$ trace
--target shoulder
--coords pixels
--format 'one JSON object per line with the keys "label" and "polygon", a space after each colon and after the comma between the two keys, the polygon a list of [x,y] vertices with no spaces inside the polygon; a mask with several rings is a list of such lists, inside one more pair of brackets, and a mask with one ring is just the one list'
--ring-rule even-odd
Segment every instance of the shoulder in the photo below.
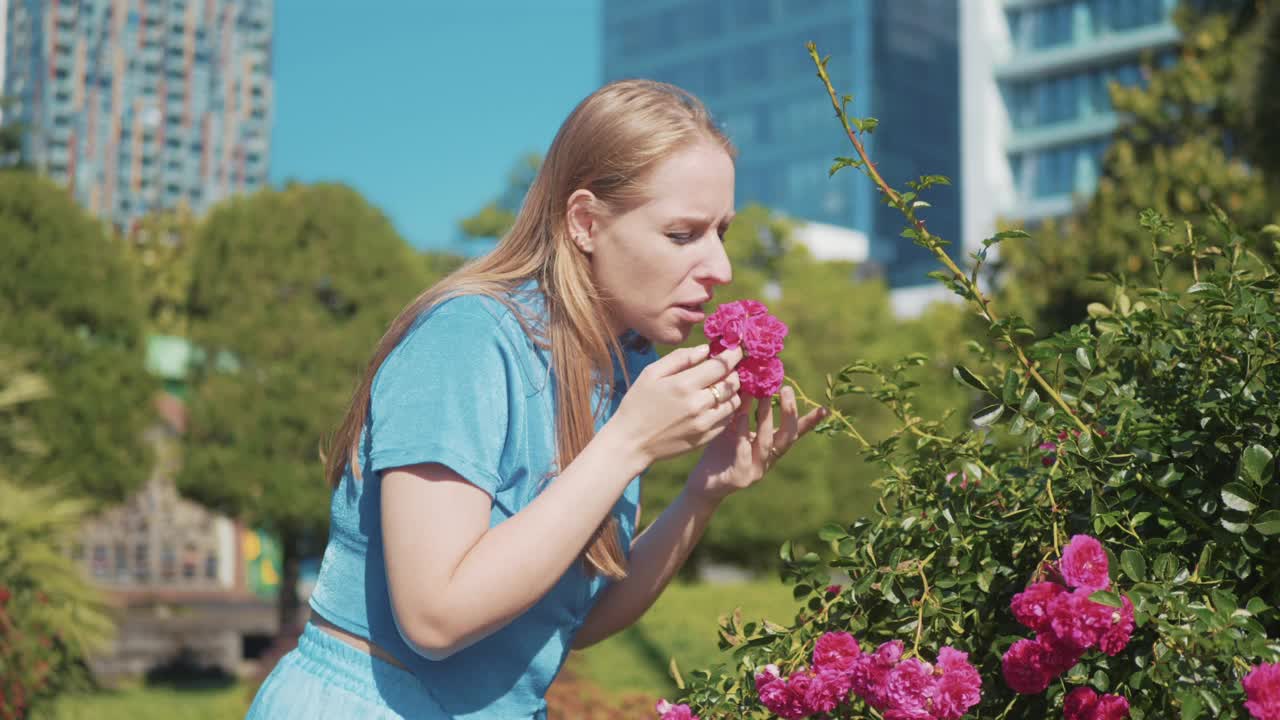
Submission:
{"label": "shoulder", "polygon": [[447,347],[456,342],[458,348],[473,348],[478,344],[497,344],[513,348],[521,348],[530,342],[524,326],[513,310],[515,303],[482,294],[467,294],[449,298],[424,311],[415,321],[402,341],[405,346],[426,343],[439,347]]}

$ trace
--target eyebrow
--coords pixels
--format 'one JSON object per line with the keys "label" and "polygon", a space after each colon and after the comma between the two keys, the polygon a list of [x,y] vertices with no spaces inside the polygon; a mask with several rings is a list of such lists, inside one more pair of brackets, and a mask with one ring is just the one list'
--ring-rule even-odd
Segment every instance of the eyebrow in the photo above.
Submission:
{"label": "eyebrow", "polygon": [[[700,224],[707,225],[711,224],[711,218],[704,216],[682,216],[674,218],[670,221],[673,224],[683,223]],[[736,217],[736,212],[726,217],[722,225],[729,225]]]}

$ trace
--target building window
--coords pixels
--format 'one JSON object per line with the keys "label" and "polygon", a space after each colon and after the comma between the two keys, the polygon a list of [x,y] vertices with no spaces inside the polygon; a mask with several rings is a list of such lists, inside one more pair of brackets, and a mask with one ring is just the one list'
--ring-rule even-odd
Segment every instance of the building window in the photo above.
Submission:
{"label": "building window", "polygon": [[137,581],[141,583],[149,580],[150,576],[149,553],[148,545],[144,543],[140,543],[134,547],[134,575]]}
{"label": "building window", "polygon": [[177,561],[175,549],[170,545],[163,545],[161,553],[161,580],[164,582],[173,582],[176,577],[176,567]]}
{"label": "building window", "polygon": [[108,550],[106,544],[96,544],[93,549],[92,560],[92,572],[95,577],[105,577],[108,573]]}
{"label": "building window", "polygon": [[127,561],[127,548],[124,542],[117,542],[114,547],[114,559],[115,573],[116,577],[122,579],[128,574]]}

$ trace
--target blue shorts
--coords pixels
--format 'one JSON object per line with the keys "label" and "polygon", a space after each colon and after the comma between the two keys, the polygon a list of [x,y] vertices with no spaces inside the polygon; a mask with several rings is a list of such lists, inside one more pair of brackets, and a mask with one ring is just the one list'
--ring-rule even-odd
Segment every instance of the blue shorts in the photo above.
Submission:
{"label": "blue shorts", "polygon": [[450,717],[413,675],[381,659],[359,650],[307,623],[299,639],[298,647],[282,658],[261,686],[249,710],[246,720],[274,720],[283,718],[385,720],[446,720]]}

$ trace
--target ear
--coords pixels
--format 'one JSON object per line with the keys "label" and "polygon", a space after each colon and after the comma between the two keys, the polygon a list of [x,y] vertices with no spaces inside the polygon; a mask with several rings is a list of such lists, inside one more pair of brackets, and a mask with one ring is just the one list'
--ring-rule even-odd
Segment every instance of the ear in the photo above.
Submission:
{"label": "ear", "polygon": [[578,189],[568,198],[566,210],[566,226],[573,242],[583,253],[590,254],[594,251],[593,231],[598,229],[595,213],[597,207],[597,199],[591,191],[584,189]]}

